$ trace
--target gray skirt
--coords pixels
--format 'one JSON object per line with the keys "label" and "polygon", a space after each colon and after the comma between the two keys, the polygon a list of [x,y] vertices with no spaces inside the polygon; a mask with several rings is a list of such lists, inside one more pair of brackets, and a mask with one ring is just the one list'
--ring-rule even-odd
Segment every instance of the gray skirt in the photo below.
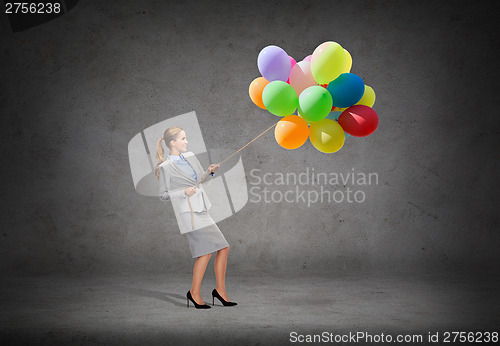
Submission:
{"label": "gray skirt", "polygon": [[[199,224],[207,226],[186,233],[191,251],[192,257],[195,258],[214,252],[229,246],[227,241],[216,224],[206,210],[202,212],[194,212],[194,219],[195,227]],[[191,213],[181,213],[181,218],[185,225],[191,229]]]}

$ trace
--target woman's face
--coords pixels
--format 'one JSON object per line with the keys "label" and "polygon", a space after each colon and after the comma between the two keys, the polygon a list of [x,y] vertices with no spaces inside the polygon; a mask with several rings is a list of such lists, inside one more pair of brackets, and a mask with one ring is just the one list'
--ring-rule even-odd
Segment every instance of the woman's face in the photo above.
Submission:
{"label": "woman's face", "polygon": [[170,143],[172,143],[172,147],[174,147],[181,152],[186,152],[187,150],[187,146],[188,142],[186,138],[186,135],[184,130],[183,130],[179,132],[175,140]]}

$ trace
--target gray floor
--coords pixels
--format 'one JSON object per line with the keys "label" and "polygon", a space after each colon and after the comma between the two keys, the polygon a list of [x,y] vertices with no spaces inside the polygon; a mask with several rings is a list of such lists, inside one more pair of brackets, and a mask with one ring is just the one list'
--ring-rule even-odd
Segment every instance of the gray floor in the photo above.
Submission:
{"label": "gray floor", "polygon": [[[237,307],[224,307],[219,304],[208,310],[187,309],[185,295],[191,284],[191,274],[170,274],[144,273],[139,275],[127,274],[60,275],[18,276],[4,279],[2,284],[1,341],[13,344],[248,344],[292,344],[290,335],[293,331],[303,335],[326,332],[336,334],[366,332],[375,335],[420,334],[427,338],[428,332],[491,330],[500,326],[498,295],[500,284],[498,278],[473,277],[460,274],[444,273],[438,276],[418,276],[405,274],[345,273],[327,275],[306,273],[300,275],[248,273],[228,273],[227,288],[230,299],[239,303]],[[210,293],[215,283],[214,273],[208,269],[202,285],[202,297],[208,304],[212,302]]]}

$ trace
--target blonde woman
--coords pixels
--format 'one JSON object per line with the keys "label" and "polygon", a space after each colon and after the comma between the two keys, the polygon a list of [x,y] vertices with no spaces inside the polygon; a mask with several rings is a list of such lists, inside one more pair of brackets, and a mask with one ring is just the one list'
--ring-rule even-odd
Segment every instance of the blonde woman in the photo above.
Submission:
{"label": "blonde woman", "polygon": [[[188,308],[190,300],[198,310],[210,308],[201,297],[201,283],[208,263],[213,252],[217,252],[214,265],[216,280],[216,287],[212,292],[213,306],[216,296],[224,306],[233,306],[238,304],[229,301],[225,287],[225,278],[229,245],[222,233],[208,213],[211,204],[203,188],[203,183],[194,187],[209,171],[212,175],[203,181],[211,180],[219,167],[213,163],[204,171],[194,153],[187,151],[187,141],[185,131],[179,127],[169,127],[164,133],[163,137],[158,139],[156,156],[158,163],[155,170],[155,174],[160,183],[160,199],[164,201],[171,200],[181,233],[186,233],[192,256],[197,259],[194,264],[192,286],[186,295]],[[162,144],[163,140],[170,153],[166,156]]]}

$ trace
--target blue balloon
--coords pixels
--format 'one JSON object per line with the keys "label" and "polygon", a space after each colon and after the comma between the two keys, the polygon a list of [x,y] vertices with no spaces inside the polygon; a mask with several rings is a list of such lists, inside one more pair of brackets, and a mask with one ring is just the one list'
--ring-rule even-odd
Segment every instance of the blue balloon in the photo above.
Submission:
{"label": "blue balloon", "polygon": [[350,73],[344,73],[339,75],[336,79],[332,81],[328,84],[327,89],[330,93],[332,97],[333,101],[333,106],[340,108],[346,108],[354,105],[362,98],[365,89],[365,85],[362,79],[358,76],[354,74]]}
{"label": "blue balloon", "polygon": [[[330,113],[326,118],[338,121],[339,116],[342,114],[342,111],[334,111]],[[350,136],[347,132],[344,131],[345,135],[345,139]]]}

